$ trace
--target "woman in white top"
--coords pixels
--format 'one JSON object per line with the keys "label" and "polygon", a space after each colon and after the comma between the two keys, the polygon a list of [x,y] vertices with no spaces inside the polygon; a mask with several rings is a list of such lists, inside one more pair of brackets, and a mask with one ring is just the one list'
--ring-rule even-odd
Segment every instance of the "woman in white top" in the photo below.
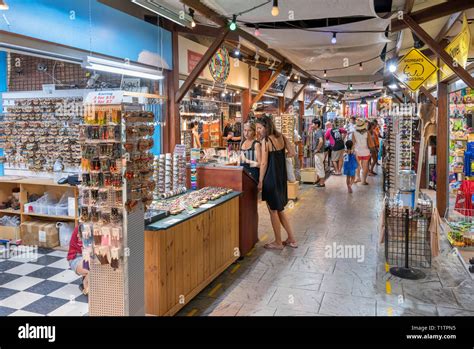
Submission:
{"label": "woman in white top", "polygon": [[371,154],[368,145],[368,140],[367,125],[365,119],[358,119],[356,122],[356,129],[353,135],[352,140],[354,144],[355,150],[359,164],[359,166],[356,171],[356,179],[354,183],[361,182],[360,169],[362,169],[362,185],[368,185],[367,181],[368,169],[368,165],[370,158]]}

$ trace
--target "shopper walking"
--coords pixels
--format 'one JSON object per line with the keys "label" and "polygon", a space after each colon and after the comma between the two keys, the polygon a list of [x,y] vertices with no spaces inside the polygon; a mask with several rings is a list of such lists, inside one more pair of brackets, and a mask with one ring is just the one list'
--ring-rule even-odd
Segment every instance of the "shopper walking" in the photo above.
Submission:
{"label": "shopper walking", "polygon": [[378,174],[374,171],[374,169],[378,161],[379,143],[378,134],[375,128],[377,128],[376,127],[373,122],[369,122],[368,125],[368,145],[370,152],[371,158],[369,162],[370,163],[369,170],[369,176],[373,176]]}
{"label": "shopper walking", "polygon": [[244,140],[241,146],[241,165],[246,168],[251,175],[257,182],[259,181],[260,173],[261,143],[256,139],[256,126],[254,122],[248,122],[244,124]]}
{"label": "shopper walking", "polygon": [[332,123],[327,131],[326,129],[325,139],[329,140],[331,149],[331,160],[333,164],[334,168],[334,175],[341,175],[342,173],[343,156],[344,150],[344,138],[347,132],[344,128],[333,128]]}
{"label": "shopper walking", "polygon": [[[362,185],[368,185],[367,181],[368,169],[368,164],[370,157],[370,151],[368,145],[368,138],[367,125],[365,119],[358,119],[356,123],[356,130],[353,135],[353,142],[355,151],[359,165],[358,169],[356,171],[356,176],[355,183],[361,182],[361,174],[362,176]],[[362,174],[359,173],[362,171]]]}
{"label": "shopper walking", "polygon": [[325,188],[325,167],[324,163],[325,157],[324,150],[325,152],[325,147],[324,134],[321,128],[321,121],[318,119],[313,119],[312,124],[312,143],[311,148],[314,158],[316,174],[318,177],[318,181],[315,186],[321,188]]}
{"label": "shopper walking", "polygon": [[352,116],[353,117],[350,117],[347,127],[347,140],[352,140],[353,133],[355,132],[356,117]]}
{"label": "shopper walking", "polygon": [[[257,120],[257,133],[261,136],[262,142],[262,152],[260,173],[259,188],[262,193],[262,200],[266,202],[270,215],[271,221],[275,236],[275,240],[265,245],[264,248],[281,250],[285,246],[289,246],[294,248],[298,247],[292,227],[284,211],[284,209],[288,201],[287,186],[286,157],[294,157],[295,153],[294,148],[283,135],[276,130],[273,122],[270,117],[265,116]],[[286,241],[282,241],[281,234],[281,225],[286,230],[288,237]]]}
{"label": "shopper walking", "polygon": [[[325,139],[324,161],[325,171],[327,170],[331,170],[331,159],[330,161],[331,153],[331,149],[329,140]],[[327,130],[331,128],[332,123],[328,121],[328,122],[325,123],[325,127],[323,131],[324,135],[325,134]],[[327,162],[327,167],[326,165]]]}
{"label": "shopper walking", "polygon": [[346,182],[349,194],[353,192],[352,188],[353,182],[354,184],[356,170],[358,166],[356,155],[355,156],[353,143],[351,140],[347,140],[345,146],[346,144],[346,150],[344,155],[343,172],[346,177]]}

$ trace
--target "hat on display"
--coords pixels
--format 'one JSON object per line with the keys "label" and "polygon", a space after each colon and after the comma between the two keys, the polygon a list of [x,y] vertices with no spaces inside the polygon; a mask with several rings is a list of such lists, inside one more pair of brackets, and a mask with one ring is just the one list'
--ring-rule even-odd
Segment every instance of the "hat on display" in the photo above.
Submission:
{"label": "hat on display", "polygon": [[366,121],[363,119],[357,119],[356,124],[356,130],[360,131],[365,130],[366,130]]}

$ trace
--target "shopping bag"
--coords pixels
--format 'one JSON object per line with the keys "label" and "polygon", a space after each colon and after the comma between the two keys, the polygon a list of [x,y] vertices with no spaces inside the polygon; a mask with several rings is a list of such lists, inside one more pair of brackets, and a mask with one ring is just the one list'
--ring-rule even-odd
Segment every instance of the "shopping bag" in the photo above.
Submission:
{"label": "shopping bag", "polygon": [[290,158],[286,158],[286,164],[287,176],[287,180],[290,182],[295,182],[296,180],[294,168],[292,159]]}

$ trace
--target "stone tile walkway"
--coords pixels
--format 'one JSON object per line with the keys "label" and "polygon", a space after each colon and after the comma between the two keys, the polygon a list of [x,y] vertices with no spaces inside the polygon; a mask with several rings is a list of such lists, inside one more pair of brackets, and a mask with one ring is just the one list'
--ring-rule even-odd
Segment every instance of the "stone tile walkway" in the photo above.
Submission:
{"label": "stone tile walkway", "polygon": [[[260,242],[245,258],[229,268],[215,280],[182,310],[178,315],[211,316],[314,316],[325,315],[382,316],[440,316],[455,315],[474,316],[474,283],[446,242],[442,241],[442,254],[433,261],[431,269],[425,271],[428,278],[418,281],[402,280],[386,272],[384,257],[384,246],[379,244],[378,228],[383,196],[380,176],[370,178],[370,186],[355,186],[353,194],[348,194],[345,184],[345,177],[332,177],[327,181],[325,189],[318,189],[310,185],[302,185],[299,199],[292,208],[287,209],[300,246],[296,249],[286,248],[281,251],[268,251],[263,248],[263,244],[272,240],[273,235],[268,214],[263,203],[259,205],[260,222],[259,227]],[[351,256],[326,256],[327,247],[350,246],[364,254]]]}

